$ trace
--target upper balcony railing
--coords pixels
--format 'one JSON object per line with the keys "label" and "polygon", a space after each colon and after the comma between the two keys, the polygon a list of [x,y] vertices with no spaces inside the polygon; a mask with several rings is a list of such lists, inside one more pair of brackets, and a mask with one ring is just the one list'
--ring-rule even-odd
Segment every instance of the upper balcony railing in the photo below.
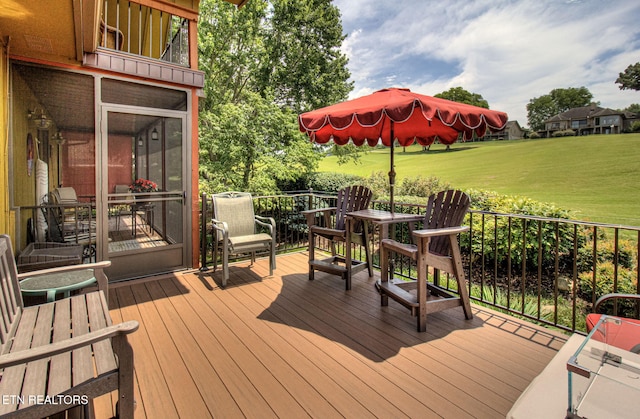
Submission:
{"label": "upper balcony railing", "polygon": [[122,0],[104,0],[100,26],[99,48],[127,53],[152,59],[159,60],[186,67],[190,67],[190,31],[194,26],[189,24],[190,20],[188,15],[195,14],[167,4],[157,3],[155,8],[134,1]]}
{"label": "upper balcony railing", "polygon": [[[459,238],[470,295],[475,302],[542,324],[570,332],[585,331],[585,315],[591,311],[596,299],[604,294],[613,292],[640,294],[639,268],[640,227],[626,226],[514,214],[505,214],[471,210],[464,223],[471,229]],[[307,226],[302,211],[307,209],[334,206],[336,197],[331,194],[307,193],[276,196],[255,197],[256,214],[276,218],[278,253],[303,249],[308,246]],[[409,260],[396,259],[394,276],[415,279],[417,270]],[[202,264],[205,268],[211,260],[211,233],[208,228],[202,230]],[[638,307],[618,303],[610,310],[614,314],[638,317]],[[396,204],[396,212],[422,213],[425,209],[421,205]],[[374,251],[374,265],[379,267],[377,251],[378,232],[373,229],[369,245]],[[209,225],[211,217],[211,202],[204,197],[205,204],[202,219],[203,225]],[[396,239],[409,242],[408,228],[399,225],[396,231]],[[456,281],[444,276],[439,283],[456,292]],[[388,209],[388,202],[375,201],[372,206],[377,209]],[[365,256],[357,245],[353,253],[357,259]],[[329,249],[328,243],[321,241],[318,246]]]}

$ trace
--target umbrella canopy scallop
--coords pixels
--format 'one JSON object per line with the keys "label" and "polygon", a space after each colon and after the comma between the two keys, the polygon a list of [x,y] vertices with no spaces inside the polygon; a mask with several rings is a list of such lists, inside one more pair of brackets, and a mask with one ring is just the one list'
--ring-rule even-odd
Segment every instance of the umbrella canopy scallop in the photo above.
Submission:
{"label": "umbrella canopy scallop", "polygon": [[471,139],[474,134],[478,137],[484,136],[487,130],[494,131],[503,129],[507,121],[506,113],[415,93],[408,89],[388,88],[362,97],[304,113],[299,116],[299,126],[301,131],[309,135],[312,141],[323,144],[332,140],[340,146],[352,141],[357,147],[366,144],[374,146],[380,143],[391,147],[394,138],[401,146],[407,146],[416,142],[424,146],[432,144],[436,139],[444,144],[451,144],[456,141],[461,133],[463,139]]}

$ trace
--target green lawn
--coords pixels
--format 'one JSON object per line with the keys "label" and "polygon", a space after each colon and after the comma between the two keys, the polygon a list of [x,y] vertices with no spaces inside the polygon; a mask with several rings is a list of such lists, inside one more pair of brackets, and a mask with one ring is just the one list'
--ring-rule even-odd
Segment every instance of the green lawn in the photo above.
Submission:
{"label": "green lawn", "polygon": [[[539,201],[550,202],[574,212],[576,219],[640,226],[640,134],[624,134],[525,140],[464,143],[455,143],[448,152],[443,145],[434,145],[429,152],[422,152],[421,147],[396,148],[397,185],[403,177],[435,176],[457,188],[469,188],[489,190],[511,195],[526,196]],[[360,164],[337,165],[335,157],[327,157],[320,164],[319,171],[347,173],[368,176],[373,172],[380,171],[387,173],[389,169],[389,149],[372,149],[361,160]]]}

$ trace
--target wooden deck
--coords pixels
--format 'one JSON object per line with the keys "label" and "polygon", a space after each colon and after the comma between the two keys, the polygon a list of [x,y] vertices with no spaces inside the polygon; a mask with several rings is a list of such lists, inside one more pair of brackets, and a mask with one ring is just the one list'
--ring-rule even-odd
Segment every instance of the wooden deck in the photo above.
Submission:
{"label": "wooden deck", "polygon": [[[441,312],[428,317],[426,333],[417,333],[415,320],[405,308],[391,301],[388,307],[381,307],[371,279],[363,272],[355,276],[352,291],[346,291],[340,278],[319,272],[314,282],[307,279],[307,253],[297,253],[278,257],[274,277],[268,277],[268,261],[259,259],[252,268],[245,263],[230,267],[231,278],[225,290],[219,287],[221,272],[193,272],[157,277],[152,280],[112,286],[110,293],[111,314],[115,322],[133,319],[140,321],[140,330],[130,337],[135,353],[137,418],[272,417],[291,418],[314,417],[389,417],[503,418],[524,389],[542,370],[566,340],[565,336],[474,305],[474,320],[465,320],[461,307]],[[107,396],[96,400],[97,418],[111,418],[113,401]]]}

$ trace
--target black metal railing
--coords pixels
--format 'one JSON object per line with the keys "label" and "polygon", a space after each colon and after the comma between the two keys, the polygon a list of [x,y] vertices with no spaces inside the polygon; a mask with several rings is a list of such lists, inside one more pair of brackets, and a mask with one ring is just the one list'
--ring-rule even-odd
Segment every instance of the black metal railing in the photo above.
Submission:
{"label": "black metal railing", "polygon": [[[584,319],[599,296],[610,292],[640,293],[639,281],[640,227],[482,211],[470,211],[464,222],[471,229],[459,238],[471,298],[477,303],[501,310],[537,323],[567,331],[585,331]],[[256,214],[273,217],[276,221],[278,253],[307,249],[308,243],[307,225],[301,211],[335,204],[335,195],[307,191],[283,195],[254,197]],[[201,229],[202,255],[202,266],[206,268],[212,261],[210,229]],[[398,259],[395,264],[395,276],[415,280],[416,269],[409,261]],[[396,212],[420,213],[424,210],[422,205],[395,203]],[[638,308],[616,304],[612,309],[613,313],[637,317]],[[374,266],[380,268],[377,252],[378,232],[374,230],[370,236],[370,243],[374,256]],[[406,242],[410,240],[407,227],[398,225],[393,234],[396,239]],[[211,202],[203,196],[203,225],[207,226],[211,216]],[[456,282],[445,276],[440,279],[441,284],[455,292]],[[372,207],[378,209],[389,209],[389,202],[374,201]],[[353,252],[356,258],[364,258],[364,252],[356,246]],[[320,240],[316,245],[329,251],[329,243]]]}

